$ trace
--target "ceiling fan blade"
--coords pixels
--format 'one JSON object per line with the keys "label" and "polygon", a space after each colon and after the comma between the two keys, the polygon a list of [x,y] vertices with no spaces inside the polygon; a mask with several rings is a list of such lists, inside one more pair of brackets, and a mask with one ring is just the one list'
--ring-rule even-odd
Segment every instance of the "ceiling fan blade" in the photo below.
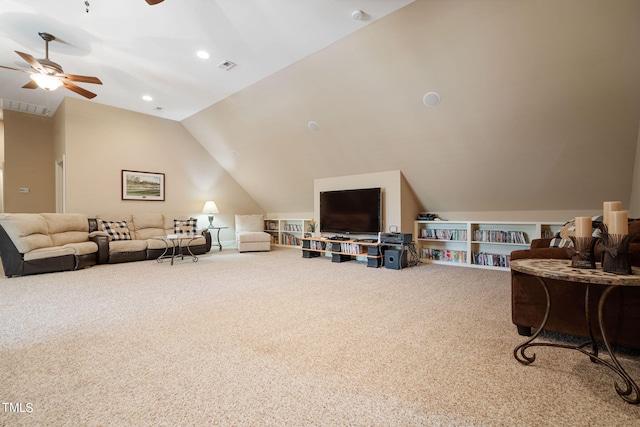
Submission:
{"label": "ceiling fan blade", "polygon": [[21,87],[23,88],[32,89],[36,89],[39,87],[35,81],[31,80],[31,81],[23,86]]}
{"label": "ceiling fan blade", "polygon": [[161,3],[164,0],[146,0],[146,1],[149,5],[153,5]]}
{"label": "ceiling fan blade", "polygon": [[0,65],[0,68],[2,68],[10,70],[19,71],[30,74],[32,73],[32,71],[21,69],[4,66]]}
{"label": "ceiling fan blade", "polygon": [[18,55],[22,57],[31,67],[41,73],[46,74],[47,74],[47,72],[41,64],[32,56],[26,53],[15,51]]}
{"label": "ceiling fan blade", "polygon": [[65,79],[69,81],[73,81],[87,83],[98,84],[102,84],[102,82],[97,77],[87,76],[78,75],[66,74],[58,74],[55,76]]}
{"label": "ceiling fan blade", "polygon": [[64,80],[62,80],[63,84],[64,87],[72,91],[89,99],[95,98],[96,94],[85,89],[68,82]]}

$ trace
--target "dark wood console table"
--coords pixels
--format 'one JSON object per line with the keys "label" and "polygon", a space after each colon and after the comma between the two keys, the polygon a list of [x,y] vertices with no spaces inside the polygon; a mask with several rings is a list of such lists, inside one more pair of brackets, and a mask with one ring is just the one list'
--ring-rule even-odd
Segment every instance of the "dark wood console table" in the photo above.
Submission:
{"label": "dark wood console table", "polygon": [[[604,272],[599,266],[595,269],[585,269],[571,268],[571,260],[549,259],[520,259],[511,262],[511,269],[516,271],[534,276],[539,280],[546,294],[546,311],[542,323],[535,333],[526,341],[515,348],[513,353],[517,361],[525,365],[529,365],[535,361],[535,353],[530,356],[524,353],[529,347],[540,346],[559,347],[578,351],[589,356],[591,361],[608,367],[622,379],[624,385],[614,382],[615,389],[619,396],[627,402],[633,404],[640,404],[640,390],[635,382],[618,361],[608,341],[606,334],[603,314],[606,298],[615,289],[621,286],[640,286],[640,269],[633,267],[633,275],[618,275]],[[590,340],[580,345],[574,345],[538,342],[533,342],[539,335],[544,328],[548,319],[552,302],[545,279],[555,279],[586,284],[585,299],[585,314]],[[589,289],[591,284],[606,286],[598,302],[598,324],[604,345],[609,355],[610,360],[606,360],[599,356],[598,344],[594,337],[589,318]]]}

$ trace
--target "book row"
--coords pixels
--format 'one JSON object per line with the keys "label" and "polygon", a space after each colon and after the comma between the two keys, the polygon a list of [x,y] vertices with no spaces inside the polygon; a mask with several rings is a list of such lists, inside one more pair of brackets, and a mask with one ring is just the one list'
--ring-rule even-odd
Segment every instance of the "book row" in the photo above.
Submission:
{"label": "book row", "polygon": [[271,221],[267,220],[266,222],[265,220],[265,230],[270,231],[278,231],[278,222],[276,221]]}
{"label": "book row", "polygon": [[445,240],[452,240],[467,241],[467,229],[431,229],[425,228],[420,230],[420,238],[430,239]]}
{"label": "book row", "polygon": [[282,234],[282,240],[283,240],[282,244],[286,245],[297,246],[301,245],[301,239],[293,235],[289,234]]}
{"label": "book row", "polygon": [[467,263],[467,251],[460,251],[444,249],[437,249],[423,248],[420,254],[420,258],[425,259],[436,260],[441,261],[454,262]]}
{"label": "book row", "polygon": [[529,243],[528,238],[525,232],[521,231],[508,231],[486,230],[475,230],[473,235],[474,241],[482,242],[503,243],[512,243],[525,244]]}
{"label": "book row", "polygon": [[510,267],[510,255],[498,254],[487,253],[481,252],[474,252],[473,255],[473,260],[474,264],[488,266],[506,267],[506,268]]}
{"label": "book row", "polygon": [[284,226],[284,231],[302,232],[303,230],[303,226],[300,224],[285,223]]}
{"label": "book row", "polygon": [[355,255],[360,254],[366,252],[366,248],[362,245],[350,243],[337,243],[335,242],[331,244],[331,251],[338,251],[344,253]]}

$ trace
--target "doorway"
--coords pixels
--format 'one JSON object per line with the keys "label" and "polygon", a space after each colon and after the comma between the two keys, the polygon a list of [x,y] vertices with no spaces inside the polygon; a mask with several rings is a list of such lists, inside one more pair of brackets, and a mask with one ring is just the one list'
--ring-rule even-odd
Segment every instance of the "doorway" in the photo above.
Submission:
{"label": "doorway", "polygon": [[55,161],[55,193],[56,213],[66,213],[66,197],[65,190],[66,186],[65,171],[65,157],[63,154],[60,158]]}

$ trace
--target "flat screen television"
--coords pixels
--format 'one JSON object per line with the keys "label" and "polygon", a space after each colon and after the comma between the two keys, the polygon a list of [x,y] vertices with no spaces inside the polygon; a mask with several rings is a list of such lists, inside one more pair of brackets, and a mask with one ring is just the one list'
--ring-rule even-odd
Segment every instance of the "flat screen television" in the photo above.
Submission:
{"label": "flat screen television", "polygon": [[368,188],[366,189],[357,189],[320,192],[320,231],[327,233],[360,234],[376,234],[381,231],[383,226],[382,215],[382,188]]}

